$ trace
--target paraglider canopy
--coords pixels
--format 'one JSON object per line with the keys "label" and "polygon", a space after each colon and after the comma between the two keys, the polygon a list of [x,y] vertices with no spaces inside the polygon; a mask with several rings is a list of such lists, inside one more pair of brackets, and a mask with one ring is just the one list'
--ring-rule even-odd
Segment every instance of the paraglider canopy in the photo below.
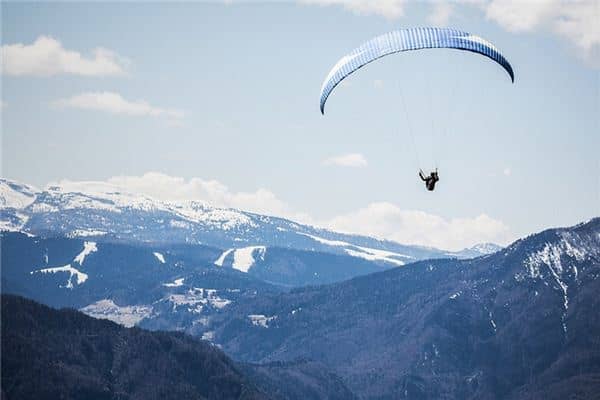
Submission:
{"label": "paraglider canopy", "polygon": [[326,102],[333,89],[344,79],[357,70],[376,59],[392,54],[405,51],[432,48],[447,48],[473,52],[488,57],[500,65],[508,74],[514,84],[514,73],[510,64],[494,45],[482,38],[463,31],[449,28],[410,28],[387,33],[370,40],[343,57],[335,64],[325,79],[321,88],[320,101],[320,110],[323,115]]}

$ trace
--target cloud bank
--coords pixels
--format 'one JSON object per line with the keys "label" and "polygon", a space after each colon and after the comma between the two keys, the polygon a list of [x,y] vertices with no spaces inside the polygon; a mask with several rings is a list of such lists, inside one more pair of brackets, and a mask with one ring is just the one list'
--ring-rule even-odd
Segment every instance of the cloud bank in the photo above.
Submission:
{"label": "cloud bank", "polygon": [[408,210],[402,209],[397,205],[387,202],[376,202],[358,210],[342,215],[336,216],[327,222],[327,227],[338,231],[368,235],[391,240],[406,244],[417,244],[452,250],[458,250],[481,242],[507,243],[511,238],[509,228],[500,221],[483,214],[467,218],[447,218],[417,210]]}
{"label": "cloud bank", "polygon": [[128,61],[114,52],[104,48],[97,48],[92,51],[91,57],[86,57],[76,51],[65,49],[59,41],[49,36],[40,36],[33,43],[28,45],[19,43],[3,45],[1,49],[2,63],[2,73],[7,75],[20,76],[49,76],[61,74],[68,74],[86,76],[113,76],[124,75]]}
{"label": "cloud bank", "polygon": [[460,218],[448,218],[416,210],[406,210],[397,205],[387,202],[376,202],[354,211],[320,220],[315,219],[308,213],[299,212],[269,189],[263,188],[247,192],[233,190],[221,182],[196,177],[187,179],[156,172],[150,172],[140,176],[116,176],[100,182],[81,182],[65,180],[55,183],[70,191],[85,191],[95,188],[108,187],[126,192],[142,194],[159,200],[181,202],[193,200],[206,202],[217,207],[232,208],[291,219],[296,221],[343,232],[368,235],[397,241],[401,243],[430,246],[451,250],[458,250],[483,242],[505,244],[513,238],[509,229],[504,223],[485,214]]}
{"label": "cloud bank", "polygon": [[153,106],[144,100],[130,101],[123,98],[120,94],[112,92],[88,92],[67,98],[57,100],[53,104],[58,107],[67,107],[80,109],[101,111],[116,114],[120,114],[132,116],[166,117],[172,120],[178,120],[184,117],[184,112],[180,110],[162,108]]}

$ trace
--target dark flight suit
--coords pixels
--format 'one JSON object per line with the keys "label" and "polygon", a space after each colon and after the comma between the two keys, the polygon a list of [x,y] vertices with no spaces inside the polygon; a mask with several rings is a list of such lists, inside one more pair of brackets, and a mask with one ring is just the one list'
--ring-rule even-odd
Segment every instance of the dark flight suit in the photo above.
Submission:
{"label": "dark flight suit", "polygon": [[431,172],[430,176],[425,177],[422,172],[423,171],[419,171],[419,175],[422,180],[425,181],[426,186],[429,191],[433,191],[435,187],[435,183],[439,181],[439,177],[437,172]]}

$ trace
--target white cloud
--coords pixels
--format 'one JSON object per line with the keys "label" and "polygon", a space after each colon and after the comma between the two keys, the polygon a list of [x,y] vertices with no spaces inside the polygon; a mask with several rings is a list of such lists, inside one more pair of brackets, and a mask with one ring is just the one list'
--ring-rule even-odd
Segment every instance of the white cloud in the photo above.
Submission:
{"label": "white cloud", "polygon": [[406,0],[300,0],[300,2],[307,4],[311,4],[323,6],[340,6],[358,15],[376,15],[391,19],[395,19],[404,15]]}
{"label": "white cloud", "polygon": [[437,1],[433,3],[432,8],[431,14],[427,18],[429,23],[435,26],[447,26],[450,18],[453,12],[453,4],[449,2],[443,1]]}
{"label": "white cloud", "polygon": [[[559,0],[457,0],[453,2],[445,1],[431,0],[431,13],[426,17],[430,24],[438,26],[446,26],[453,14],[467,8],[475,8],[484,14],[487,19],[493,21],[507,31],[518,33],[526,32],[547,31],[565,39],[575,47],[582,58],[595,64],[600,64],[600,4],[598,0],[575,0],[571,1]],[[397,19],[404,16],[408,2],[404,0],[381,0],[377,1],[361,0],[297,0],[302,3],[326,6],[341,6],[359,15],[375,15],[391,19]]]}
{"label": "white cloud", "polygon": [[503,174],[506,176],[510,176],[512,173],[511,168],[507,167],[505,169],[504,167]]}
{"label": "white cloud", "polygon": [[378,89],[383,87],[384,83],[384,81],[380,79],[377,79],[373,81],[373,84],[374,88],[378,88]]}
{"label": "white cloud", "polygon": [[541,25],[542,22],[552,17],[558,4],[552,1],[535,1],[493,0],[485,5],[485,13],[487,18],[493,20],[506,29],[513,32],[522,32],[531,31]]}
{"label": "white cloud", "polygon": [[600,54],[600,6],[597,0],[566,1],[554,0],[541,1],[531,0],[493,0],[483,5],[486,17],[510,32],[532,32],[538,30],[548,30],[559,36],[564,37],[575,46],[586,60],[596,59]]}
{"label": "white cloud", "polygon": [[110,50],[102,48],[97,48],[93,50],[91,57],[86,57],[75,51],[65,49],[59,41],[47,36],[39,36],[30,46],[22,43],[3,45],[1,49],[2,61],[2,72],[7,75],[22,76],[48,76],[60,74],[70,74],[88,76],[106,76],[123,75],[128,61]]}
{"label": "white cloud", "polygon": [[323,161],[323,165],[331,165],[343,167],[366,167],[368,163],[366,159],[362,154],[358,153],[348,153],[350,154],[345,154],[328,158]]}
{"label": "white cloud", "polygon": [[174,120],[182,119],[184,115],[183,111],[172,109],[168,109],[152,106],[144,100],[130,101],[123,98],[120,94],[112,92],[89,92],[67,98],[58,100],[52,104],[59,107],[67,107],[90,110],[102,111],[117,114],[121,114],[133,116],[165,117]]}
{"label": "white cloud", "polygon": [[562,15],[556,18],[554,26],[554,30],[568,38],[587,53],[599,50],[600,44],[600,3],[596,1],[575,3],[563,7]]}
{"label": "white cloud", "polygon": [[459,250],[483,242],[492,242],[505,244],[511,237],[508,227],[503,223],[484,214],[470,218],[453,218],[449,219],[421,211],[402,209],[396,205],[386,202],[378,202],[370,204],[366,207],[347,214],[335,217],[326,223],[327,227],[334,230],[363,234],[397,241],[401,243],[423,245],[452,250]]}
{"label": "white cloud", "polygon": [[368,235],[397,241],[401,243],[423,245],[452,250],[458,250],[483,242],[493,242],[505,245],[512,237],[507,225],[484,214],[468,218],[447,218],[415,210],[405,210],[394,204],[387,202],[372,203],[363,208],[344,214],[318,221],[306,213],[299,212],[268,189],[262,188],[246,192],[233,190],[217,180],[209,180],[196,177],[187,179],[156,172],[150,172],[140,176],[115,176],[104,181],[84,182],[64,180],[56,183],[68,191],[89,192],[113,192],[117,190],[124,192],[140,194],[164,201],[183,202],[193,200],[206,202],[216,207],[233,208],[269,215],[284,217],[297,221],[344,232]]}

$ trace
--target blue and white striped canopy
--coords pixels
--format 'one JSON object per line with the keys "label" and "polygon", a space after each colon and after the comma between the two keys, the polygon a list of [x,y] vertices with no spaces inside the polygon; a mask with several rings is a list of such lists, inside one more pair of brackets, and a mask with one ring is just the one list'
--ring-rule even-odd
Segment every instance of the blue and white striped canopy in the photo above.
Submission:
{"label": "blue and white striped canopy", "polygon": [[398,52],[431,48],[448,48],[474,52],[486,56],[501,65],[509,75],[514,83],[514,73],[510,64],[494,45],[482,38],[459,30],[448,28],[410,28],[387,33],[370,40],[340,59],[330,71],[322,85],[320,99],[320,109],[323,114],[327,99],[335,87],[344,79],[358,69],[379,58]]}

